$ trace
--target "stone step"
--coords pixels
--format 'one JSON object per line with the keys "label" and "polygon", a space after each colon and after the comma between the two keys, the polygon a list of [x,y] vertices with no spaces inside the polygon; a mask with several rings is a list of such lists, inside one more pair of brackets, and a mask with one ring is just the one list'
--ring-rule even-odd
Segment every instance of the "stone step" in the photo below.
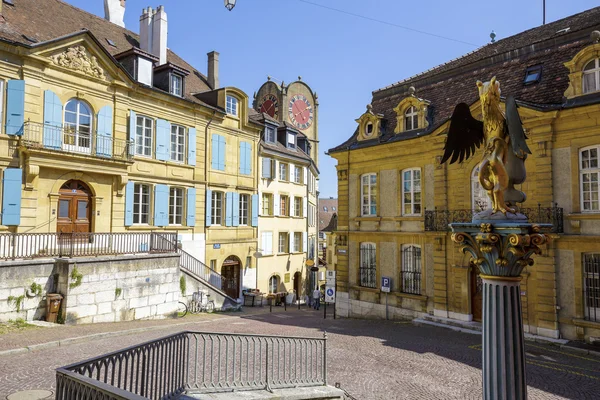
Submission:
{"label": "stone step", "polygon": [[482,326],[480,322],[472,321],[464,321],[442,317],[429,315],[426,315],[422,317],[424,320],[437,323],[456,327],[465,329],[478,331],[482,331]]}

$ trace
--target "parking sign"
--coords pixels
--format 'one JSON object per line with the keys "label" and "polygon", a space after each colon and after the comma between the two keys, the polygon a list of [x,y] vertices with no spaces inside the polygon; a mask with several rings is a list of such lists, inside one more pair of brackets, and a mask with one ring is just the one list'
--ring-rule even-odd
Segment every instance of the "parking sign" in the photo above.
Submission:
{"label": "parking sign", "polygon": [[382,277],[381,280],[381,291],[387,293],[389,293],[391,289],[391,278],[387,277]]}

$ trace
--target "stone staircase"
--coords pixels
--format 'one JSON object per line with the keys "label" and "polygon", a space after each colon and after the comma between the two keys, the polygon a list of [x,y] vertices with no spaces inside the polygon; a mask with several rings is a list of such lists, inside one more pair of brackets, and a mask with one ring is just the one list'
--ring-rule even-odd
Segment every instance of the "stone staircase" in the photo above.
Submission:
{"label": "stone staircase", "polygon": [[425,325],[436,326],[450,329],[456,331],[467,333],[476,334],[481,334],[482,330],[482,326],[481,323],[473,321],[464,321],[436,316],[430,315],[426,315],[421,318],[414,319],[413,322],[416,325]]}

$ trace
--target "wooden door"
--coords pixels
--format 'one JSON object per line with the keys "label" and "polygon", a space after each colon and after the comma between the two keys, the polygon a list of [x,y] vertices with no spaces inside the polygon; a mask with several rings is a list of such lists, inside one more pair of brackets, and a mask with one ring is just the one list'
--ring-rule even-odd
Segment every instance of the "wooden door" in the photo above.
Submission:
{"label": "wooden door", "polygon": [[296,272],[294,275],[294,283],[293,283],[295,294],[296,292],[296,296],[298,299],[300,295],[301,279],[301,273],[300,272]]}
{"label": "wooden door", "polygon": [[69,181],[62,186],[59,192],[57,224],[57,232],[62,233],[86,233],[90,232],[91,224],[91,195],[89,190],[86,185],[78,181]]}
{"label": "wooden door", "polygon": [[482,322],[482,301],[483,283],[477,267],[471,266],[471,271],[470,278],[471,286],[470,290],[471,296],[471,311],[473,316],[473,320],[478,322]]}
{"label": "wooden door", "polygon": [[226,260],[223,266],[221,271],[222,279],[222,290],[229,296],[235,299],[239,299],[240,272],[240,264],[237,260],[236,262]]}

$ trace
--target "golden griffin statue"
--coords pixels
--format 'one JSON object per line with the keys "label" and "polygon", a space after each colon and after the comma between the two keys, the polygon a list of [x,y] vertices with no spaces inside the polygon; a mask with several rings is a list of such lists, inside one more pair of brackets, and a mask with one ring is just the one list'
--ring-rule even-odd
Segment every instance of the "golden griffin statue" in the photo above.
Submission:
{"label": "golden griffin statue", "polygon": [[524,202],[526,198],[524,193],[516,189],[514,185],[523,183],[526,177],[525,162],[527,154],[532,154],[526,143],[526,136],[519,115],[514,97],[510,96],[506,98],[505,105],[506,112],[504,114],[500,107],[500,85],[494,76],[489,82],[477,82],[482,110],[483,122],[472,117],[468,104],[462,103],[457,105],[452,115],[441,164],[450,159],[450,164],[467,160],[483,142],[484,152],[479,170],[479,182],[486,191],[492,202],[492,209],[484,212],[489,215],[494,214],[500,211],[504,214],[517,212],[516,203]]}

